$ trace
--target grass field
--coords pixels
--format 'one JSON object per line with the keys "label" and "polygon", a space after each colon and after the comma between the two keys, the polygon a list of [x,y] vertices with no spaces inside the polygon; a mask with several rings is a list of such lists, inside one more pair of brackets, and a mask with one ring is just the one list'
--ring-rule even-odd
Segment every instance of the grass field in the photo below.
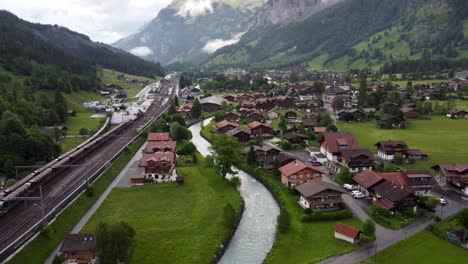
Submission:
{"label": "grass field", "polygon": [[377,141],[394,140],[402,140],[407,142],[412,149],[420,149],[429,155],[429,161],[419,162],[409,167],[416,169],[429,169],[431,166],[442,163],[467,163],[468,159],[466,152],[468,145],[467,135],[468,127],[468,120],[453,120],[443,116],[430,116],[431,120],[413,120],[408,122],[406,129],[396,130],[385,130],[378,127],[375,121],[360,123],[346,123],[340,122],[338,125],[342,131],[352,133],[356,135],[360,143],[361,147],[370,149],[371,151],[376,152],[374,145]]}
{"label": "grass field", "polygon": [[[253,174],[255,177],[260,178],[265,185],[269,186],[272,193],[280,202],[289,215],[290,221],[290,227],[286,233],[278,233],[273,247],[265,262],[282,264],[285,263],[293,263],[297,264],[314,263],[334,255],[349,252],[358,249],[358,246],[352,245],[348,243],[334,238],[334,226],[337,221],[323,221],[307,223],[300,222],[301,217],[304,213],[302,208],[298,203],[299,199],[299,195],[294,195],[285,187],[281,183],[279,177],[275,177],[271,174],[262,171],[261,173]],[[353,218],[338,221],[362,229],[362,222],[354,217]],[[210,131],[212,131],[213,121],[210,125],[206,125],[202,130],[202,135],[206,138],[211,139]]]}
{"label": "grass field", "polygon": [[414,263],[437,264],[441,263],[448,264],[453,264],[466,263],[468,259],[468,252],[438,237],[427,231],[423,231],[407,239],[402,241],[391,247],[377,254],[376,260],[373,256],[361,263],[367,264],[378,263],[382,264],[405,263]]}
{"label": "grass field", "polygon": [[202,157],[198,156],[199,164],[195,167],[182,167],[177,169],[179,174],[184,175],[185,183],[181,186],[170,184],[149,185],[136,188],[115,188],[110,195],[85,227],[85,232],[92,232],[99,221],[126,221],[135,228],[137,243],[131,263],[210,263],[215,253],[230,230],[223,224],[223,207],[230,202],[239,213],[241,201],[239,194],[227,181],[222,179],[213,169],[207,167]]}
{"label": "grass field", "polygon": [[35,264],[33,263],[41,264],[55,249],[61,242],[66,234],[68,234],[75,225],[92,206],[108,186],[126,165],[136,152],[137,152],[144,142],[143,137],[129,148],[130,151],[126,152],[110,166],[98,180],[93,184],[94,188],[94,194],[91,198],[83,194],[61,213],[49,227],[49,232],[43,232],[39,235],[23,249],[8,263],[13,264]]}
{"label": "grass field", "polygon": [[[118,85],[123,87],[127,90],[127,94],[128,98],[132,98],[133,97],[144,88],[144,85],[138,85],[128,84],[125,80],[121,80],[117,79],[117,76],[122,73],[119,72],[107,69],[103,69],[102,72],[101,83],[104,85],[109,84],[113,84]],[[132,79],[136,79],[140,81],[144,81],[146,80],[150,82],[151,83],[156,82],[156,79],[143,77],[127,74],[125,74],[125,78]]]}

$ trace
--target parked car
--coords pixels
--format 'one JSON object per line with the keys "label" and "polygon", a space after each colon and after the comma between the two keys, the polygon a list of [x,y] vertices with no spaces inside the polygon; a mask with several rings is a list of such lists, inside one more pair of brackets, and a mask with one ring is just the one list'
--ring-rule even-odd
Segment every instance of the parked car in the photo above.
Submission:
{"label": "parked car", "polygon": [[313,166],[321,166],[322,165],[319,161],[315,161],[311,163]]}
{"label": "parked car", "polygon": [[440,204],[441,205],[446,205],[447,203],[447,201],[445,199],[441,198],[439,198]]}
{"label": "parked car", "polygon": [[359,192],[358,193],[354,193],[352,196],[357,199],[360,199],[365,197],[365,195],[363,193]]}
{"label": "parked car", "polygon": [[352,192],[351,190],[351,195],[358,194],[359,193],[363,193],[357,190],[353,190]]}
{"label": "parked car", "polygon": [[355,185],[351,184],[344,184],[343,187],[344,189],[348,190],[352,191],[350,190],[355,190],[357,187]]}

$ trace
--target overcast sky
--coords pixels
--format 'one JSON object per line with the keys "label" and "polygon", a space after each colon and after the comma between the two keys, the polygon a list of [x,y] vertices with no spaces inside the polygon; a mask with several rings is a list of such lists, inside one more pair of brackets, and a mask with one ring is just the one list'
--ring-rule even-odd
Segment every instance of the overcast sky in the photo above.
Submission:
{"label": "overcast sky", "polygon": [[112,43],[121,38],[136,32],[142,25],[149,21],[157,15],[159,10],[167,6],[173,0],[0,0],[0,9],[5,9],[28,21],[49,24],[56,24],[67,27],[73,30],[90,36],[92,40],[108,43]]}

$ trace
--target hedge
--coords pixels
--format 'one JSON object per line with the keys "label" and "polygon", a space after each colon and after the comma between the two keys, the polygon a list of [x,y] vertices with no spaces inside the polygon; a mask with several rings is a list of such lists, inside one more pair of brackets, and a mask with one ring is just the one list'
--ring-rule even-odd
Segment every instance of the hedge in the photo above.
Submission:
{"label": "hedge", "polygon": [[301,217],[301,221],[304,222],[324,221],[335,220],[339,220],[343,219],[352,218],[353,217],[353,213],[348,209],[344,209],[344,210],[333,212],[313,212],[309,214],[306,214]]}

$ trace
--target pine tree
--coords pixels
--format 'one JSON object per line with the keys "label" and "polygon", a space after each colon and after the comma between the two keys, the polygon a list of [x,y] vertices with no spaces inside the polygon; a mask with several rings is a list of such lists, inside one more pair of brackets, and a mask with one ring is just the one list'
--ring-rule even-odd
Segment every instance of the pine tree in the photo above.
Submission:
{"label": "pine tree", "polygon": [[247,161],[248,165],[253,166],[255,166],[257,162],[256,157],[255,150],[254,152],[254,147],[251,145],[247,155]]}
{"label": "pine tree", "polygon": [[202,111],[201,105],[197,97],[194,102],[191,111],[191,116],[193,119],[197,119],[201,117]]}

